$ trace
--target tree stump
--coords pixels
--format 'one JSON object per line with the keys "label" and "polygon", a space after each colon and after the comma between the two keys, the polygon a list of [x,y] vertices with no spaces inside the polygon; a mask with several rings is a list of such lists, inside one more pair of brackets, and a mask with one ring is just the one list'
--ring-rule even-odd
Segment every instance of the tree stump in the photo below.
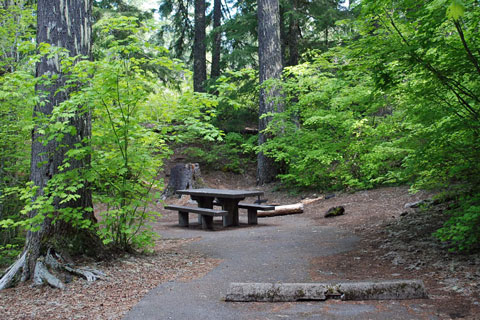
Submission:
{"label": "tree stump", "polygon": [[189,163],[185,164],[181,163],[183,164],[178,164],[173,167],[170,172],[170,178],[167,186],[162,195],[163,200],[175,194],[176,190],[191,189],[196,188],[200,183],[201,180],[200,167],[198,163]]}

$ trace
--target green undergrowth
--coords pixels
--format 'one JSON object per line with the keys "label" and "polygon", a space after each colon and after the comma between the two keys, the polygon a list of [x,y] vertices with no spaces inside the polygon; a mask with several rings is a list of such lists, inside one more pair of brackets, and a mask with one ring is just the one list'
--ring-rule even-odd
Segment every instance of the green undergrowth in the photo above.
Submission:
{"label": "green undergrowth", "polygon": [[189,162],[198,162],[202,168],[209,170],[216,170],[241,174],[245,173],[248,169],[255,165],[255,150],[258,137],[255,135],[248,136],[233,132],[230,132],[225,135],[221,141],[206,143],[199,145],[192,145],[188,146],[183,150],[183,154]]}

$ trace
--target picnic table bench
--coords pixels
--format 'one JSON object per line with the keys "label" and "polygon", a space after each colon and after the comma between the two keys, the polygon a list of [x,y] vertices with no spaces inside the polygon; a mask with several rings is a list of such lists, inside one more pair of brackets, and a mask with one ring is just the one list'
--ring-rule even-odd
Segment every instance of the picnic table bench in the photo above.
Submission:
{"label": "picnic table bench", "polygon": [[[248,224],[250,225],[254,225],[258,224],[258,219],[257,212],[260,211],[264,211],[275,210],[275,206],[271,205],[266,205],[258,204],[259,201],[264,202],[261,200],[257,200],[256,203],[238,203],[238,208],[247,209],[248,215]],[[214,200],[212,205],[220,206],[222,205],[218,200]]]}
{"label": "picnic table bench", "polygon": [[218,216],[225,216],[229,213],[224,210],[216,210],[208,208],[192,207],[186,206],[168,205],[163,208],[170,210],[174,210],[178,211],[179,219],[179,225],[183,227],[189,227],[189,212],[199,214],[201,217],[202,229],[206,229],[213,230],[213,217]]}
{"label": "picnic table bench", "polygon": [[[213,216],[222,216],[223,224],[224,227],[239,225],[238,208],[239,210],[239,202],[247,197],[259,197],[263,195],[264,191],[254,190],[236,190],[220,189],[202,188],[198,189],[177,190],[176,193],[190,195],[191,199],[198,203],[198,207],[172,206],[174,205],[166,206],[165,209],[172,210],[177,210],[179,213],[179,224],[184,226],[188,224],[188,213],[190,212],[198,214],[204,229],[211,229],[213,226]],[[271,210],[273,206],[267,206],[259,204],[244,204],[243,208],[249,209],[249,224],[257,224],[257,216],[256,212],[259,210]],[[214,210],[213,205],[220,205],[223,210]]]}
{"label": "picnic table bench", "polygon": [[254,225],[258,224],[258,220],[257,213],[259,211],[264,211],[275,210],[275,206],[271,205],[254,204],[246,203],[240,203],[239,202],[238,207],[239,208],[247,209],[248,215],[248,224],[250,225]]}

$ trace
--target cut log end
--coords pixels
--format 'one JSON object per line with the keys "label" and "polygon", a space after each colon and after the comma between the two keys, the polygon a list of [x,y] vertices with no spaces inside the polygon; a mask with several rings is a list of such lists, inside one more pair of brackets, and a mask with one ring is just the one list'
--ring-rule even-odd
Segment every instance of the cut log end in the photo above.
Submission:
{"label": "cut log end", "polygon": [[299,214],[304,212],[304,206],[301,202],[296,204],[289,205],[275,206],[275,210],[265,211],[258,212],[258,217],[269,217],[282,215],[295,214]]}

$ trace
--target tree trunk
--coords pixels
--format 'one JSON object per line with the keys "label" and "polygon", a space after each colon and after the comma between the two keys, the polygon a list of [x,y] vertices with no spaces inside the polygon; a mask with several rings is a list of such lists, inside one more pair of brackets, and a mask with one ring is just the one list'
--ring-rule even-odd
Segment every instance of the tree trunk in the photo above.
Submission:
{"label": "tree trunk", "polygon": [[206,33],[205,0],[195,0],[195,25],[194,50],[193,54],[194,64],[194,92],[205,92],[206,72],[206,46],[205,42],[206,38]]}
{"label": "tree trunk", "polygon": [[[46,43],[56,46],[66,48],[71,56],[80,55],[90,57],[91,51],[91,16],[92,4],[91,0],[64,0],[60,1],[38,0],[37,21],[37,44]],[[91,117],[88,111],[79,106],[75,114],[69,121],[76,130],[76,134],[66,134],[61,141],[51,140],[46,143],[41,143],[43,129],[41,124],[37,124],[32,132],[31,173],[31,179],[38,188],[37,196],[44,195],[44,189],[52,178],[60,172],[59,168],[66,159],[66,151],[84,143],[91,136]],[[54,108],[69,98],[69,91],[56,91],[64,85],[66,78],[62,73],[58,56],[52,57],[44,56],[37,65],[36,72],[37,77],[57,78],[48,85],[40,84],[35,88],[37,92],[45,92],[46,96],[42,103],[36,105],[34,109],[34,118],[43,119],[50,117]],[[27,280],[33,276],[37,259],[44,249],[43,245],[51,238],[74,236],[78,239],[85,231],[75,230],[65,222],[58,222],[53,226],[51,218],[45,218],[38,231],[28,231],[25,249],[27,253],[25,265],[23,269],[22,280]],[[76,192],[80,197],[76,200],[61,205],[56,199],[54,206],[58,209],[65,207],[76,208],[93,208],[91,193],[86,182],[84,187]],[[90,158],[86,157],[79,160],[68,159],[70,166],[68,170],[80,170],[89,166]],[[94,220],[94,215],[83,210],[85,218]],[[30,217],[36,216],[37,212],[32,210]]]}
{"label": "tree trunk", "polygon": [[[280,28],[279,5],[278,0],[258,0],[258,25],[259,59],[259,80],[261,86],[267,79],[280,79],[282,71],[282,60],[280,36]],[[278,101],[280,94],[279,90],[274,88],[268,89],[263,88],[260,90],[259,117],[259,145],[261,145],[267,140],[267,136],[262,132],[271,120],[271,117],[262,117],[262,115],[272,112],[281,112],[282,106]],[[259,185],[273,181],[277,173],[274,161],[270,158],[266,157],[263,153],[259,153],[257,159],[257,182]]]}
{"label": "tree trunk", "polygon": [[222,15],[221,6],[222,5],[221,0],[214,0],[213,23],[213,28],[214,35],[212,49],[212,55],[211,74],[211,78],[214,79],[220,76],[220,62],[221,40],[222,35],[219,29],[221,22]]}
{"label": "tree trunk", "polygon": [[285,7],[281,5],[279,5],[280,29],[280,37],[282,62],[282,66],[285,66],[286,61],[288,61],[287,56],[288,39],[286,29],[286,22],[289,20],[284,18],[287,14],[285,12]]}
{"label": "tree trunk", "polygon": [[298,65],[299,59],[298,41],[299,33],[299,27],[297,14],[298,6],[298,0],[291,0],[292,8],[289,18],[288,47],[289,45],[289,56],[288,65],[293,66]]}

